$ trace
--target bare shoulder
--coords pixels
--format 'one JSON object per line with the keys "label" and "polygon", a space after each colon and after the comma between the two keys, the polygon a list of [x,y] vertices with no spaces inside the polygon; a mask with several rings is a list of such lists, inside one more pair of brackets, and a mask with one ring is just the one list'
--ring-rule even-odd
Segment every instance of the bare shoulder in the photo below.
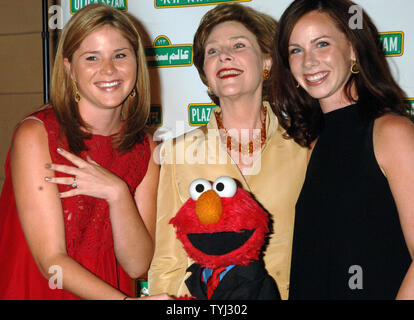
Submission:
{"label": "bare shoulder", "polygon": [[16,129],[14,135],[11,151],[11,156],[12,162],[16,156],[20,157],[24,156],[29,158],[35,154],[37,155],[42,154],[44,157],[49,155],[48,143],[48,139],[46,129],[41,121],[32,119],[28,119],[20,123]]}
{"label": "bare shoulder", "polygon": [[405,130],[408,133],[414,131],[414,123],[409,118],[395,114],[390,113],[380,117],[375,120],[375,127],[381,132],[386,133],[384,134],[403,133]]}
{"label": "bare shoulder", "polygon": [[374,149],[378,162],[382,168],[390,164],[394,163],[394,164],[406,158],[412,158],[414,154],[414,125],[412,121],[405,117],[393,114],[387,114],[375,120],[373,136],[374,144]]}
{"label": "bare shoulder", "polygon": [[153,135],[149,133],[146,133],[148,138],[151,154],[152,161],[150,161],[156,163],[154,164],[159,164],[160,162],[159,146],[159,142],[155,140],[154,139]]}
{"label": "bare shoulder", "polygon": [[414,123],[409,119],[405,117],[394,114],[387,114],[382,116],[375,120],[374,133],[375,136],[385,143],[393,142],[394,143],[399,143],[410,142],[410,140],[414,139]]}
{"label": "bare shoulder", "polygon": [[42,122],[38,120],[28,119],[21,122],[17,127],[14,134],[13,144],[21,145],[22,144],[26,145],[35,142],[40,142],[39,140],[47,139],[47,133],[45,128]]}
{"label": "bare shoulder", "polygon": [[155,140],[154,139],[153,135],[152,134],[147,132],[146,134],[148,138],[149,143],[151,150],[154,150],[159,144],[159,142]]}

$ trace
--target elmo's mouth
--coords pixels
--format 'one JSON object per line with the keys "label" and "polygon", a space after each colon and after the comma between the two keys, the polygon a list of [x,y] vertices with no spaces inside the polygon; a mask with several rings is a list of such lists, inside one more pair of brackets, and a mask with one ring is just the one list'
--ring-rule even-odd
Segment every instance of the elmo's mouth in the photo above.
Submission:
{"label": "elmo's mouth", "polygon": [[228,232],[206,233],[196,233],[188,234],[187,236],[192,245],[197,249],[206,254],[211,255],[223,255],[235,250],[239,248],[244,245],[253,234],[255,230],[243,230],[243,232]]}

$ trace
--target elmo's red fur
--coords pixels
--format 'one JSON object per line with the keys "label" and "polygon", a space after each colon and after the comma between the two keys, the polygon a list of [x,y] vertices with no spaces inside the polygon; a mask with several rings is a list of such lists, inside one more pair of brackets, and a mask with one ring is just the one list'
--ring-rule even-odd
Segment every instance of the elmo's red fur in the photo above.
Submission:
{"label": "elmo's red fur", "polygon": [[[196,214],[196,201],[190,198],[182,207],[170,222],[176,229],[177,237],[182,243],[189,257],[201,266],[214,269],[222,266],[235,265],[247,265],[254,260],[258,260],[261,251],[265,241],[266,236],[269,231],[268,222],[268,214],[257,203],[248,192],[238,187],[236,194],[232,197],[226,198],[221,198],[222,204],[222,214],[221,218],[217,223],[209,224],[204,224],[200,222]],[[255,230],[251,236],[241,247],[222,255],[209,255],[195,248],[188,238],[187,234],[213,233],[233,231],[231,232],[242,232],[245,230]],[[226,242],[221,245],[225,246]]]}

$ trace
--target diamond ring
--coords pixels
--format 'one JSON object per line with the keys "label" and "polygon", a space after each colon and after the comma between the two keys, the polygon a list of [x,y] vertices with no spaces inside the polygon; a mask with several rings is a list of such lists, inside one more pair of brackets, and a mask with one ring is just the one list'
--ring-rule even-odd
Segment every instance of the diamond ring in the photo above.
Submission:
{"label": "diamond ring", "polygon": [[78,184],[77,186],[76,179],[76,177],[74,177],[74,181],[72,185],[73,188],[77,188]]}

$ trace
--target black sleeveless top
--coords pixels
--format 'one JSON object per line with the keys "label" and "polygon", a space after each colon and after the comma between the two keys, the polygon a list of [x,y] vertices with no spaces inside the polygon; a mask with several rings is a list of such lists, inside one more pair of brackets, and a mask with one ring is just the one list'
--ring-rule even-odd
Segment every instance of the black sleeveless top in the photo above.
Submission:
{"label": "black sleeveless top", "polygon": [[373,121],[366,123],[361,120],[358,109],[364,106],[356,104],[324,114],[325,126],[315,146],[309,163],[305,181],[296,208],[289,299],[394,299],[411,262],[410,256],[402,233],[397,209],[387,181],[376,160],[373,149]]}

